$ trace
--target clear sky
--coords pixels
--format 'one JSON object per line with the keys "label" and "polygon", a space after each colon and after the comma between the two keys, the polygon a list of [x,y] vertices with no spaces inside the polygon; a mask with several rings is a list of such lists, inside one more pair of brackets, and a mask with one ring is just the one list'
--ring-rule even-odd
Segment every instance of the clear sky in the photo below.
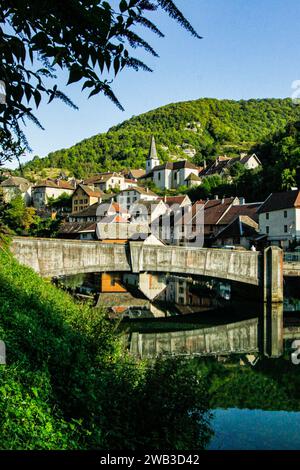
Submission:
{"label": "clear sky", "polygon": [[206,97],[241,99],[269,97],[290,97],[292,92],[291,85],[294,80],[300,80],[299,46],[300,42],[300,0],[174,0],[177,5],[191,22],[203,39],[198,41],[162,12],[152,14],[152,18],[167,36],[161,39],[149,33],[144,33],[159,54],[158,59],[137,50],[136,54],[154,69],[154,73],[127,71],[123,72],[115,79],[114,90],[124,107],[126,112],[121,112],[106,98],[100,95],[87,100],[87,93],[80,93],[80,87],[77,83],[64,88],[65,76],[59,76],[59,85],[79,107],[79,111],[72,110],[60,102],[42,105],[36,114],[44,126],[45,132],[29,123],[25,131],[33,151],[22,160],[27,160],[35,155],[46,156],[49,152],[68,147],[83,139],[107,130],[112,126],[128,118],[169,103]]}

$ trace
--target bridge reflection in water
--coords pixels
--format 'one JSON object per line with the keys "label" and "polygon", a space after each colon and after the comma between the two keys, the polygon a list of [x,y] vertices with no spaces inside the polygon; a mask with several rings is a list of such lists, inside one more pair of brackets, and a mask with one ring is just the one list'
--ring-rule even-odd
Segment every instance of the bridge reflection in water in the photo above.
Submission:
{"label": "bridge reflection in water", "polygon": [[261,355],[273,358],[277,358],[283,355],[286,345],[294,339],[300,339],[300,325],[292,324],[284,326],[283,303],[269,305],[265,304],[262,311],[258,317],[217,325],[182,331],[154,332],[133,332],[128,335],[128,346],[131,354],[142,359],[148,359],[160,356],[174,355],[179,356],[223,356],[236,354],[257,356]]}

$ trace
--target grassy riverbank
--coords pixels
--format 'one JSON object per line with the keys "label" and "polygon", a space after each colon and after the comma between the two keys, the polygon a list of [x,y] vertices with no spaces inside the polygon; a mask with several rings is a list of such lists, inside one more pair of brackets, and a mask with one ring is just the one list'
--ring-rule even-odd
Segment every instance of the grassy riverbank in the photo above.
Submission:
{"label": "grassy riverbank", "polygon": [[70,296],[39,277],[30,269],[19,265],[13,258],[3,243],[0,250],[0,339],[6,341],[7,365],[0,366],[0,449],[172,449],[201,448],[208,442],[209,429],[206,417],[208,398],[200,375],[195,374],[188,364],[172,360],[158,361],[154,366],[136,362],[123,354],[114,330],[115,325],[106,319],[105,311],[94,311],[87,305],[77,304]]}

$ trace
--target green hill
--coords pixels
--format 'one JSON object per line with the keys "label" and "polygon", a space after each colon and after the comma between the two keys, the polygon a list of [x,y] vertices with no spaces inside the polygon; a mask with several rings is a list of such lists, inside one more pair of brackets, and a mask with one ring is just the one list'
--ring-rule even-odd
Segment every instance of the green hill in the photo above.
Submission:
{"label": "green hill", "polygon": [[[294,105],[290,99],[252,99],[248,101],[241,101],[206,99],[171,104],[132,118],[112,128],[106,133],[100,134],[84,140],[68,149],[62,149],[51,153],[45,158],[41,159],[36,157],[25,166],[25,170],[40,171],[45,168],[65,168],[79,177],[105,170],[118,170],[125,167],[139,168],[144,166],[151,134],[155,136],[161,161],[165,161],[175,158],[190,158],[194,152],[194,162],[200,165],[204,158],[208,159],[221,152],[229,154],[235,154],[243,150],[247,150],[264,139],[269,135],[281,130],[288,122],[300,119],[300,108]],[[192,152],[188,157],[184,150]]]}

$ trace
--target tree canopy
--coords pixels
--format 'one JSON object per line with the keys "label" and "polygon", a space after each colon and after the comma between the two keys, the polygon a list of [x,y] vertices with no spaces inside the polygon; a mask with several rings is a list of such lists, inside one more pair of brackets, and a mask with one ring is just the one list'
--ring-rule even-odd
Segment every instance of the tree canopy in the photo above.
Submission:
{"label": "tree canopy", "polygon": [[59,69],[67,71],[68,77],[67,83],[82,82],[82,90],[88,88],[90,97],[102,92],[122,110],[122,106],[112,89],[112,81],[119,72],[127,68],[137,70],[152,71],[147,65],[134,55],[134,50],[140,48],[157,57],[157,53],[153,48],[137,31],[142,27],[161,37],[164,35],[148,17],[151,12],[160,9],[166,13],[194,36],[200,37],[172,0],[123,0],[119,1],[87,0],[51,0],[2,0],[0,15],[0,80],[5,93],[0,102],[0,125],[7,138],[12,139],[12,135],[17,136],[18,141],[29,148],[28,143],[20,125],[26,117],[42,127],[34,113],[33,107],[38,107],[43,97],[47,98],[49,103],[54,99],[60,99],[72,107],[77,107],[57,86],[55,73]]}

